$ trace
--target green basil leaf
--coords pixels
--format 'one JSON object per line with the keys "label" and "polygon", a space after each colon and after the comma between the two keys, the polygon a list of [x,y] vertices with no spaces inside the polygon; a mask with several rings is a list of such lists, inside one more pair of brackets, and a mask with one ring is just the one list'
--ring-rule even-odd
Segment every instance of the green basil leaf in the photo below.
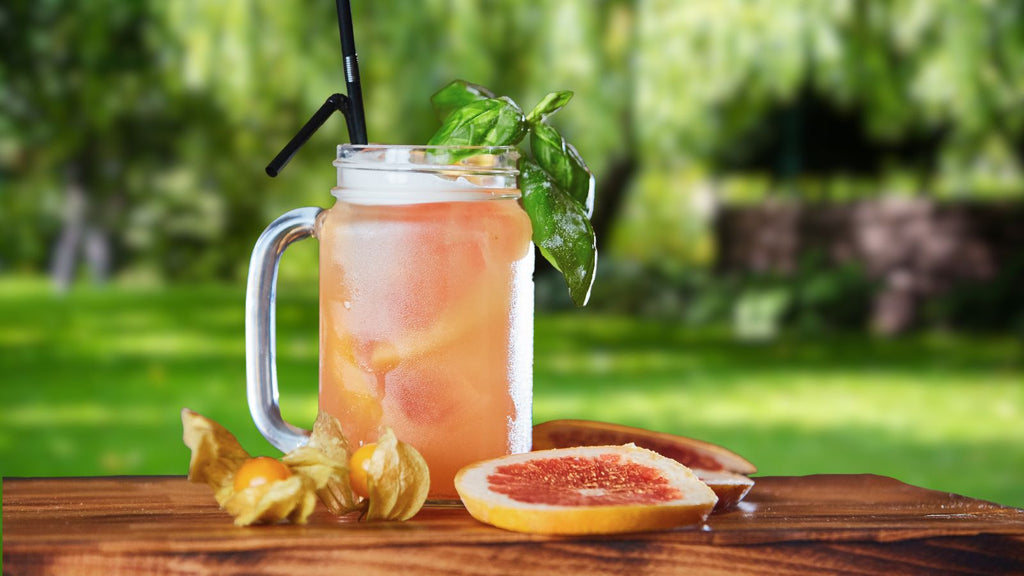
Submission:
{"label": "green basil leaf", "polygon": [[559,91],[547,94],[534,108],[527,116],[527,122],[532,124],[545,122],[546,119],[566,105],[573,96],[573,91]]}
{"label": "green basil leaf", "polygon": [[549,174],[559,186],[584,207],[587,218],[592,215],[594,203],[595,180],[592,173],[574,147],[563,138],[554,127],[546,124],[532,124],[530,140],[533,155],[539,165]]}
{"label": "green basil leaf", "polygon": [[[516,103],[506,97],[502,97],[475,101],[454,110],[430,140],[427,145],[472,146],[501,146],[518,144],[525,134],[526,127],[524,115]],[[455,160],[474,155],[476,151],[468,150],[456,154]]]}
{"label": "green basil leaf", "polygon": [[472,102],[495,97],[494,93],[485,87],[461,80],[454,80],[431,96],[431,104],[439,120],[443,121],[454,110]]}
{"label": "green basil leaf", "polygon": [[524,159],[520,164],[520,185],[523,206],[530,218],[533,229],[533,241],[547,260],[564,275],[573,302],[578,306],[584,306],[589,298],[595,274],[597,260],[596,239],[592,226],[582,206],[556,184],[546,172],[536,163]]}

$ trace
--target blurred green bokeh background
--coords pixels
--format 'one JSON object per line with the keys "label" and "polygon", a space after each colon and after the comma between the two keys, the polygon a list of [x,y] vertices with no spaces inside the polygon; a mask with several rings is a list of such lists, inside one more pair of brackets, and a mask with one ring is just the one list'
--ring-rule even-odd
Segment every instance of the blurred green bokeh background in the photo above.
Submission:
{"label": "blurred green bokeh background", "polygon": [[[766,473],[871,472],[1024,507],[1024,391],[1024,237],[1024,3],[1012,0],[792,0],[590,1],[380,0],[353,4],[370,140],[387,143],[424,143],[436,127],[428,96],[454,77],[483,84],[529,107],[550,90],[571,89],[575,100],[552,121],[578,148],[598,177],[599,276],[588,309],[571,310],[559,278],[542,269],[537,278],[536,421],[565,417],[611,420],[705,438],[742,452]],[[176,414],[184,404],[227,423],[253,451],[271,451],[250,425],[244,399],[242,304],[248,253],[263,226],[290,207],[329,204],[334,145],[346,140],[342,118],[331,119],[276,180],[262,169],[327,96],[344,88],[333,3],[326,0],[8,1],[0,6],[0,474],[8,475],[183,473],[187,462]],[[316,408],[316,246],[305,242],[290,250],[282,267],[279,360],[286,416],[309,423]]]}

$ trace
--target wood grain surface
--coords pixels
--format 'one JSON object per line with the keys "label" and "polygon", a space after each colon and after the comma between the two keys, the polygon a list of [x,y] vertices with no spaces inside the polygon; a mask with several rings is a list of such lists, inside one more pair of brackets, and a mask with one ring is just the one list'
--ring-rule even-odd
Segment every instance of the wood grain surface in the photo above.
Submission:
{"label": "wood grain surface", "polygon": [[208,487],[189,483],[182,477],[3,479],[3,574],[103,574],[327,574],[331,573],[484,574],[578,573],[583,574],[1024,574],[1024,510],[910,486],[889,478],[866,475],[829,475],[824,476],[760,478],[740,508],[711,516],[706,526],[610,537],[551,537],[508,532],[475,522],[461,507],[428,507],[407,523],[359,523],[354,517],[336,518],[320,508],[304,526],[280,525],[239,528],[217,506]]}

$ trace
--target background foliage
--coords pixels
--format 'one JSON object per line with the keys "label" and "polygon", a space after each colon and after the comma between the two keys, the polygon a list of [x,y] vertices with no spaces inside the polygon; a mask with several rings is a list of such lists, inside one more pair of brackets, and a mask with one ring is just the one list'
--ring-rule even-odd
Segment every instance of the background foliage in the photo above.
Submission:
{"label": "background foliage", "polygon": [[[959,285],[922,309],[930,331],[887,342],[865,336],[863,314],[878,286],[857,263],[840,267],[806,254],[790,274],[723,272],[713,229],[723,207],[785,201],[841,204],[866,198],[898,196],[1019,206],[1024,195],[1024,6],[1022,0],[378,0],[353,2],[370,140],[385,143],[424,143],[436,127],[428,96],[454,77],[480,83],[522,102],[535,102],[551,90],[572,89],[576,98],[553,122],[580,150],[599,178],[595,214],[601,258],[591,306],[571,313],[559,278],[537,277],[536,419],[575,417],[612,420],[720,441],[755,460],[765,473],[872,472],[1020,506],[1022,461],[1021,250],[987,283]],[[333,2],[326,0],[6,0],[0,4],[0,470],[4,475],[180,473],[183,469],[177,409],[186,404],[230,424],[256,452],[266,448],[249,423],[242,395],[242,283],[254,239],[271,219],[297,205],[328,205],[334,146],[347,139],[341,118],[331,119],[276,180],[262,169],[328,95],[344,89]],[[284,258],[279,361],[289,417],[308,420],[315,407],[315,243],[300,243]],[[980,335],[951,331],[964,328],[1003,332]]]}

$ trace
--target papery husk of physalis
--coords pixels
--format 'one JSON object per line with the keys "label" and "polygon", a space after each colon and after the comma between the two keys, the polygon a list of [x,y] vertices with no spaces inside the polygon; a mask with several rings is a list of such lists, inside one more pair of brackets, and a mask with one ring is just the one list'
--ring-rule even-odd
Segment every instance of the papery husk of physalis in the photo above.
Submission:
{"label": "papery husk of physalis", "polygon": [[216,502],[223,507],[234,494],[233,486],[234,474],[243,463],[252,457],[239,443],[234,435],[220,424],[186,408],[181,413],[183,428],[183,440],[186,446],[191,449],[188,480],[198,483],[206,483],[214,489]]}
{"label": "papery husk of physalis", "polygon": [[241,526],[257,523],[273,523],[286,520],[296,523],[305,523],[315,506],[315,481],[301,473],[290,469],[292,475],[286,479],[246,488],[240,491],[234,489],[234,478],[238,470],[251,456],[241,446],[234,435],[221,425],[185,408],[182,413],[184,443],[192,450],[188,480],[199,483],[205,482],[213,489],[215,498],[219,505],[234,517],[235,524]]}
{"label": "papery husk of physalis", "polygon": [[412,518],[422,507],[429,491],[429,472],[426,462],[416,449],[410,445],[398,440],[391,429],[387,428],[377,441],[377,446],[367,464],[367,487],[369,495],[369,504],[363,517],[367,520],[396,520],[403,521]]}
{"label": "papery husk of physalis", "polygon": [[291,470],[312,480],[317,496],[332,513],[340,515],[354,511],[360,507],[359,498],[351,489],[348,464],[349,452],[348,443],[336,418],[321,410],[314,424],[312,433],[307,445],[294,449],[281,459]]}
{"label": "papery husk of physalis", "polygon": [[239,526],[246,526],[257,523],[274,523],[284,520],[303,525],[315,508],[316,498],[313,479],[295,472],[286,479],[246,488],[240,491],[231,490],[231,495],[222,506],[226,511],[234,517],[234,523]]}

